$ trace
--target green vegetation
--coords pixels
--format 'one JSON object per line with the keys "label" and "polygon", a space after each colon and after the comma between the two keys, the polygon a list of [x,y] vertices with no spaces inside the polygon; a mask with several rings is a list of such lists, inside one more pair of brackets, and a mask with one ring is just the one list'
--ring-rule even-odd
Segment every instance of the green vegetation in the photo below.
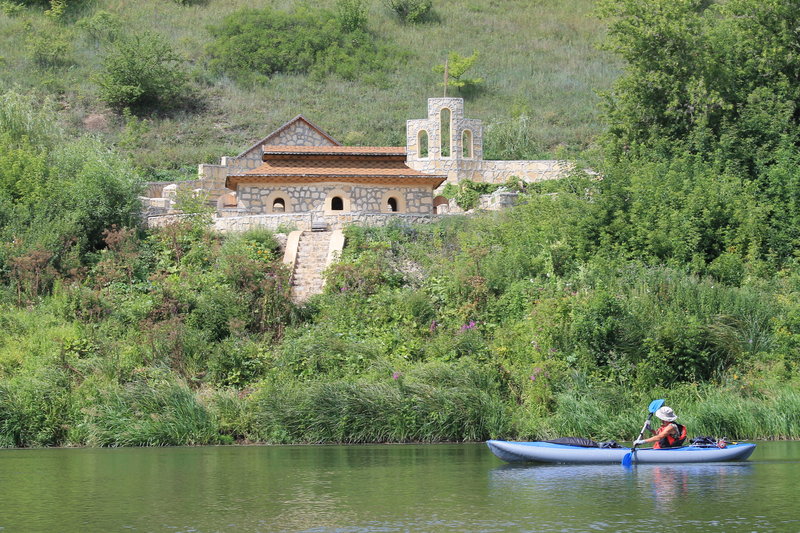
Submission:
{"label": "green vegetation", "polygon": [[449,199],[455,199],[458,206],[462,209],[466,211],[477,208],[480,195],[490,194],[500,189],[510,192],[524,192],[528,186],[517,177],[511,177],[506,183],[500,184],[494,184],[482,182],[474,182],[470,180],[465,180],[456,185],[451,183],[446,184],[441,194]]}
{"label": "green vegetation", "polygon": [[230,75],[248,84],[263,83],[276,74],[313,74],[318,80],[329,74],[335,74],[349,81],[367,73],[386,69],[398,57],[366,30],[366,13],[362,2],[354,0],[339,0],[337,12],[302,7],[290,13],[270,9],[237,11],[225,18],[220,25],[210,28],[214,41],[209,45],[210,65],[213,70]]}
{"label": "green vegetation", "polygon": [[[15,90],[59,102],[52,119],[59,121],[70,137],[91,133],[116,148],[149,178],[157,180],[165,174],[192,175],[198,163],[217,163],[220,156],[236,154],[301,112],[343,143],[383,146],[404,144],[404,120],[425,116],[427,98],[441,94],[441,76],[430,70],[451,52],[467,55],[478,49],[480,58],[468,76],[484,78],[484,91],[469,94],[468,116],[482,119],[489,128],[486,158],[499,158],[506,142],[492,142],[493,131],[514,134],[518,116],[527,118],[524,145],[539,157],[563,150],[572,155],[589,146],[602,129],[595,89],[608,89],[617,71],[614,59],[594,47],[605,30],[590,14],[593,0],[491,3],[484,0],[465,3],[454,0],[399,2],[411,6],[433,5],[423,24],[405,23],[384,0],[356,1],[320,0],[312,9],[295,0],[271,3],[268,10],[254,10],[251,2],[236,0],[230,2],[149,0],[122,2],[98,0],[91,2],[68,2],[68,8],[58,20],[45,15],[49,2],[30,6],[8,1],[0,11],[0,66],[15,75],[0,78],[0,91]],[[165,45],[176,60],[158,63],[156,71],[167,65],[185,73],[185,93],[176,101],[160,90],[164,75],[142,85],[119,74],[120,85],[112,84],[113,94],[147,88],[156,99],[140,109],[130,107],[142,125],[133,133],[122,113],[127,103],[100,91],[109,56],[114,57],[117,39],[129,42],[145,35]],[[236,28],[257,31],[253,39],[236,34],[249,47],[268,40],[268,33],[255,30],[255,23],[226,18],[243,11],[274,14],[265,24],[277,24],[295,17],[320,23],[319,29],[294,31],[280,49],[287,50],[302,37],[311,41],[301,55],[304,68],[274,73],[260,57],[261,48],[253,56],[215,43],[215,34]]]}
{"label": "green vegetation", "polygon": [[448,53],[448,63],[437,65],[433,68],[434,72],[441,74],[447,73],[447,81],[440,83],[440,86],[454,87],[460,92],[469,94],[475,91],[484,81],[482,78],[467,78],[463,76],[474,66],[479,56],[478,52],[476,49],[471,56],[464,57],[455,52]]}
{"label": "green vegetation", "polygon": [[188,89],[188,76],[181,66],[181,59],[161,37],[150,33],[115,39],[103,60],[102,70],[97,80],[100,98],[111,107],[118,110],[128,108],[137,111],[159,110],[168,111],[188,103],[190,96]]}
{"label": "green vegetation", "polygon": [[[666,397],[693,433],[737,438],[800,438],[800,298],[798,176],[797,54],[789,53],[800,10],[781,1],[605,0],[600,9],[609,27],[608,49],[624,61],[624,72],[604,98],[609,127],[576,168],[593,168],[558,181],[520,186],[521,203],[509,211],[446,219],[433,225],[394,224],[380,228],[348,227],[342,260],[328,270],[326,291],[302,306],[293,305],[276,235],[262,231],[224,237],[209,231],[200,198],[182,199],[195,215],[163,229],[145,232],[135,225],[140,176],[125,155],[52,120],[57,104],[6,90],[0,99],[0,437],[3,446],[199,444],[241,442],[363,442],[541,438],[571,435],[620,440],[631,437],[652,398]],[[456,20],[464,26],[505,21],[491,4],[436,4],[441,24],[403,25],[356,2],[341,2],[328,13],[331,31],[385,31],[401,49],[424,33],[435,46]],[[325,69],[314,75],[275,73],[251,87],[254,98],[295,87],[291,98],[321,98],[316,105],[336,116],[351,100],[348,90],[403,91],[406,81],[386,90],[354,77],[350,86]],[[73,60],[78,73],[89,55],[80,40],[105,50],[125,38],[112,16],[78,7],[58,25],[76,18]],[[524,98],[489,146],[501,153],[540,154],[540,128]],[[216,111],[244,102],[242,88],[189,66],[208,60],[199,44],[189,57],[188,76],[208,95],[228,91],[207,101]],[[179,131],[174,117],[124,113],[125,149],[145,158],[149,135],[163,135],[167,124]],[[20,82],[62,88],[60,104],[73,98],[61,83],[73,75],[72,68],[50,63]],[[0,19],[0,35],[23,24],[55,24],[26,7],[17,16]],[[180,9],[207,16],[212,5],[143,2],[169,19]],[[494,67],[513,61],[488,42],[468,44]],[[381,132],[353,104],[342,126]],[[466,183],[448,191],[467,206],[485,186]],[[501,105],[513,101],[500,83],[492,96]],[[514,23],[531,19],[527,2],[519,4]],[[488,103],[482,92],[473,96],[477,115]],[[346,86],[335,107],[324,96]],[[594,56],[588,52],[578,61],[560,63],[567,70]],[[556,13],[537,3],[536,16]],[[252,121],[268,116],[252,105]],[[34,60],[10,53],[8,63]],[[295,17],[304,11],[287,9],[278,16]],[[507,72],[503,83],[517,83],[519,76]],[[570,132],[568,144],[582,136],[572,125]],[[161,176],[175,171],[162,159]],[[196,123],[188,112],[179,128]],[[329,87],[319,94],[316,76]]]}
{"label": "green vegetation", "polygon": [[433,4],[431,0],[385,0],[386,6],[395,13],[400,20],[406,23],[415,24],[425,22],[431,20],[435,15],[433,8]]}

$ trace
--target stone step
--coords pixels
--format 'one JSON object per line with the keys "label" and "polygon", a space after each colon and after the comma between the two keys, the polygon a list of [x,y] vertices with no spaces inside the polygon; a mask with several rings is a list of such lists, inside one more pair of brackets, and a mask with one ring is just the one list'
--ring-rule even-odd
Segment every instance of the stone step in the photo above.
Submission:
{"label": "stone step", "polygon": [[332,232],[313,231],[315,232],[304,232],[299,238],[292,279],[292,294],[295,301],[301,302],[311,296],[322,292],[324,285],[323,271],[325,271]]}

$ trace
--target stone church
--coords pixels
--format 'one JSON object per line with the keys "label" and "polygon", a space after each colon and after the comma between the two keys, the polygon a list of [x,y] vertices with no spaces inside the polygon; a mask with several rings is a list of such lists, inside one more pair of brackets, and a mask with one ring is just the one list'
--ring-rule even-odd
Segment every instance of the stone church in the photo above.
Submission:
{"label": "stone church", "polygon": [[143,199],[149,226],[156,226],[175,215],[174,199],[177,188],[189,188],[206,195],[216,208],[215,224],[221,231],[241,231],[256,227],[276,228],[291,226],[306,230],[318,227],[340,228],[347,223],[383,224],[395,216],[411,222],[428,222],[455,209],[440,193],[445,184],[468,180],[501,184],[514,175],[527,183],[557,178],[570,168],[564,161],[500,161],[483,159],[483,126],[481,120],[464,118],[464,101],[460,98],[430,98],[427,118],[408,120],[406,124],[406,147],[360,147],[344,146],[303,116],[297,116],[234,157],[223,157],[218,165],[199,165],[198,179],[187,182],[162,182],[149,184],[148,196]]}

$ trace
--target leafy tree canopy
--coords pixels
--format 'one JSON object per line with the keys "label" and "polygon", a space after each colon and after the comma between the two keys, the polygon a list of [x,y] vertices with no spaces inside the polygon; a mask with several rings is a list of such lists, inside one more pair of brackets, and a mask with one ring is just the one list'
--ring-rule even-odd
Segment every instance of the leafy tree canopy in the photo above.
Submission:
{"label": "leafy tree canopy", "polygon": [[156,34],[147,32],[142,34],[118,39],[113,42],[103,61],[103,68],[97,79],[101,97],[107,104],[116,109],[130,108],[135,111],[168,111],[177,106],[182,105],[189,96],[188,75],[182,65],[182,59],[162,37]]}
{"label": "leafy tree canopy", "polygon": [[454,87],[459,90],[467,90],[472,89],[482,84],[484,80],[481,78],[467,78],[463,76],[474,66],[479,56],[478,52],[476,49],[471,56],[462,56],[455,52],[449,52],[447,63],[434,66],[433,71],[440,74],[447,72],[447,81],[439,84],[441,86],[445,85]]}
{"label": "leafy tree canopy", "polygon": [[789,259],[800,244],[800,209],[798,205],[797,155],[800,115],[796,103],[800,97],[800,51],[796,30],[800,25],[800,4],[778,0],[733,0],[717,3],[704,0],[602,0],[599,11],[609,22],[609,37],[605,47],[625,60],[624,72],[605,101],[609,129],[604,140],[607,158],[604,185],[606,244],[620,243],[632,253],[667,261],[688,262],[701,271],[726,253],[747,259],[751,267],[763,261],[776,266]]}

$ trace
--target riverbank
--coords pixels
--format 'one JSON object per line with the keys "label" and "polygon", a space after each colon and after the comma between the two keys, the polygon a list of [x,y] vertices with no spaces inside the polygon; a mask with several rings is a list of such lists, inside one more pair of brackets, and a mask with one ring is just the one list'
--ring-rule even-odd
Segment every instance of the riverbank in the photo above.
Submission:
{"label": "riverbank", "polygon": [[[17,379],[0,385],[0,441],[5,446],[161,446],[223,444],[273,444],[427,442],[480,441],[492,438],[512,440],[541,440],[563,436],[582,436],[602,440],[630,441],[641,426],[650,397],[626,395],[621,387],[573,381],[554,397],[551,411],[537,416],[529,407],[510,400],[492,366],[472,363],[438,364],[421,364],[399,376],[384,369],[351,379],[297,383],[259,382],[246,390],[202,388],[195,390],[162,374],[105,391],[85,383],[71,390],[60,390],[42,380]],[[760,388],[738,378],[724,387],[686,385],[669,391],[653,390],[651,397],[667,397],[692,436],[707,435],[737,440],[800,439],[800,396],[794,388],[785,386]]]}

